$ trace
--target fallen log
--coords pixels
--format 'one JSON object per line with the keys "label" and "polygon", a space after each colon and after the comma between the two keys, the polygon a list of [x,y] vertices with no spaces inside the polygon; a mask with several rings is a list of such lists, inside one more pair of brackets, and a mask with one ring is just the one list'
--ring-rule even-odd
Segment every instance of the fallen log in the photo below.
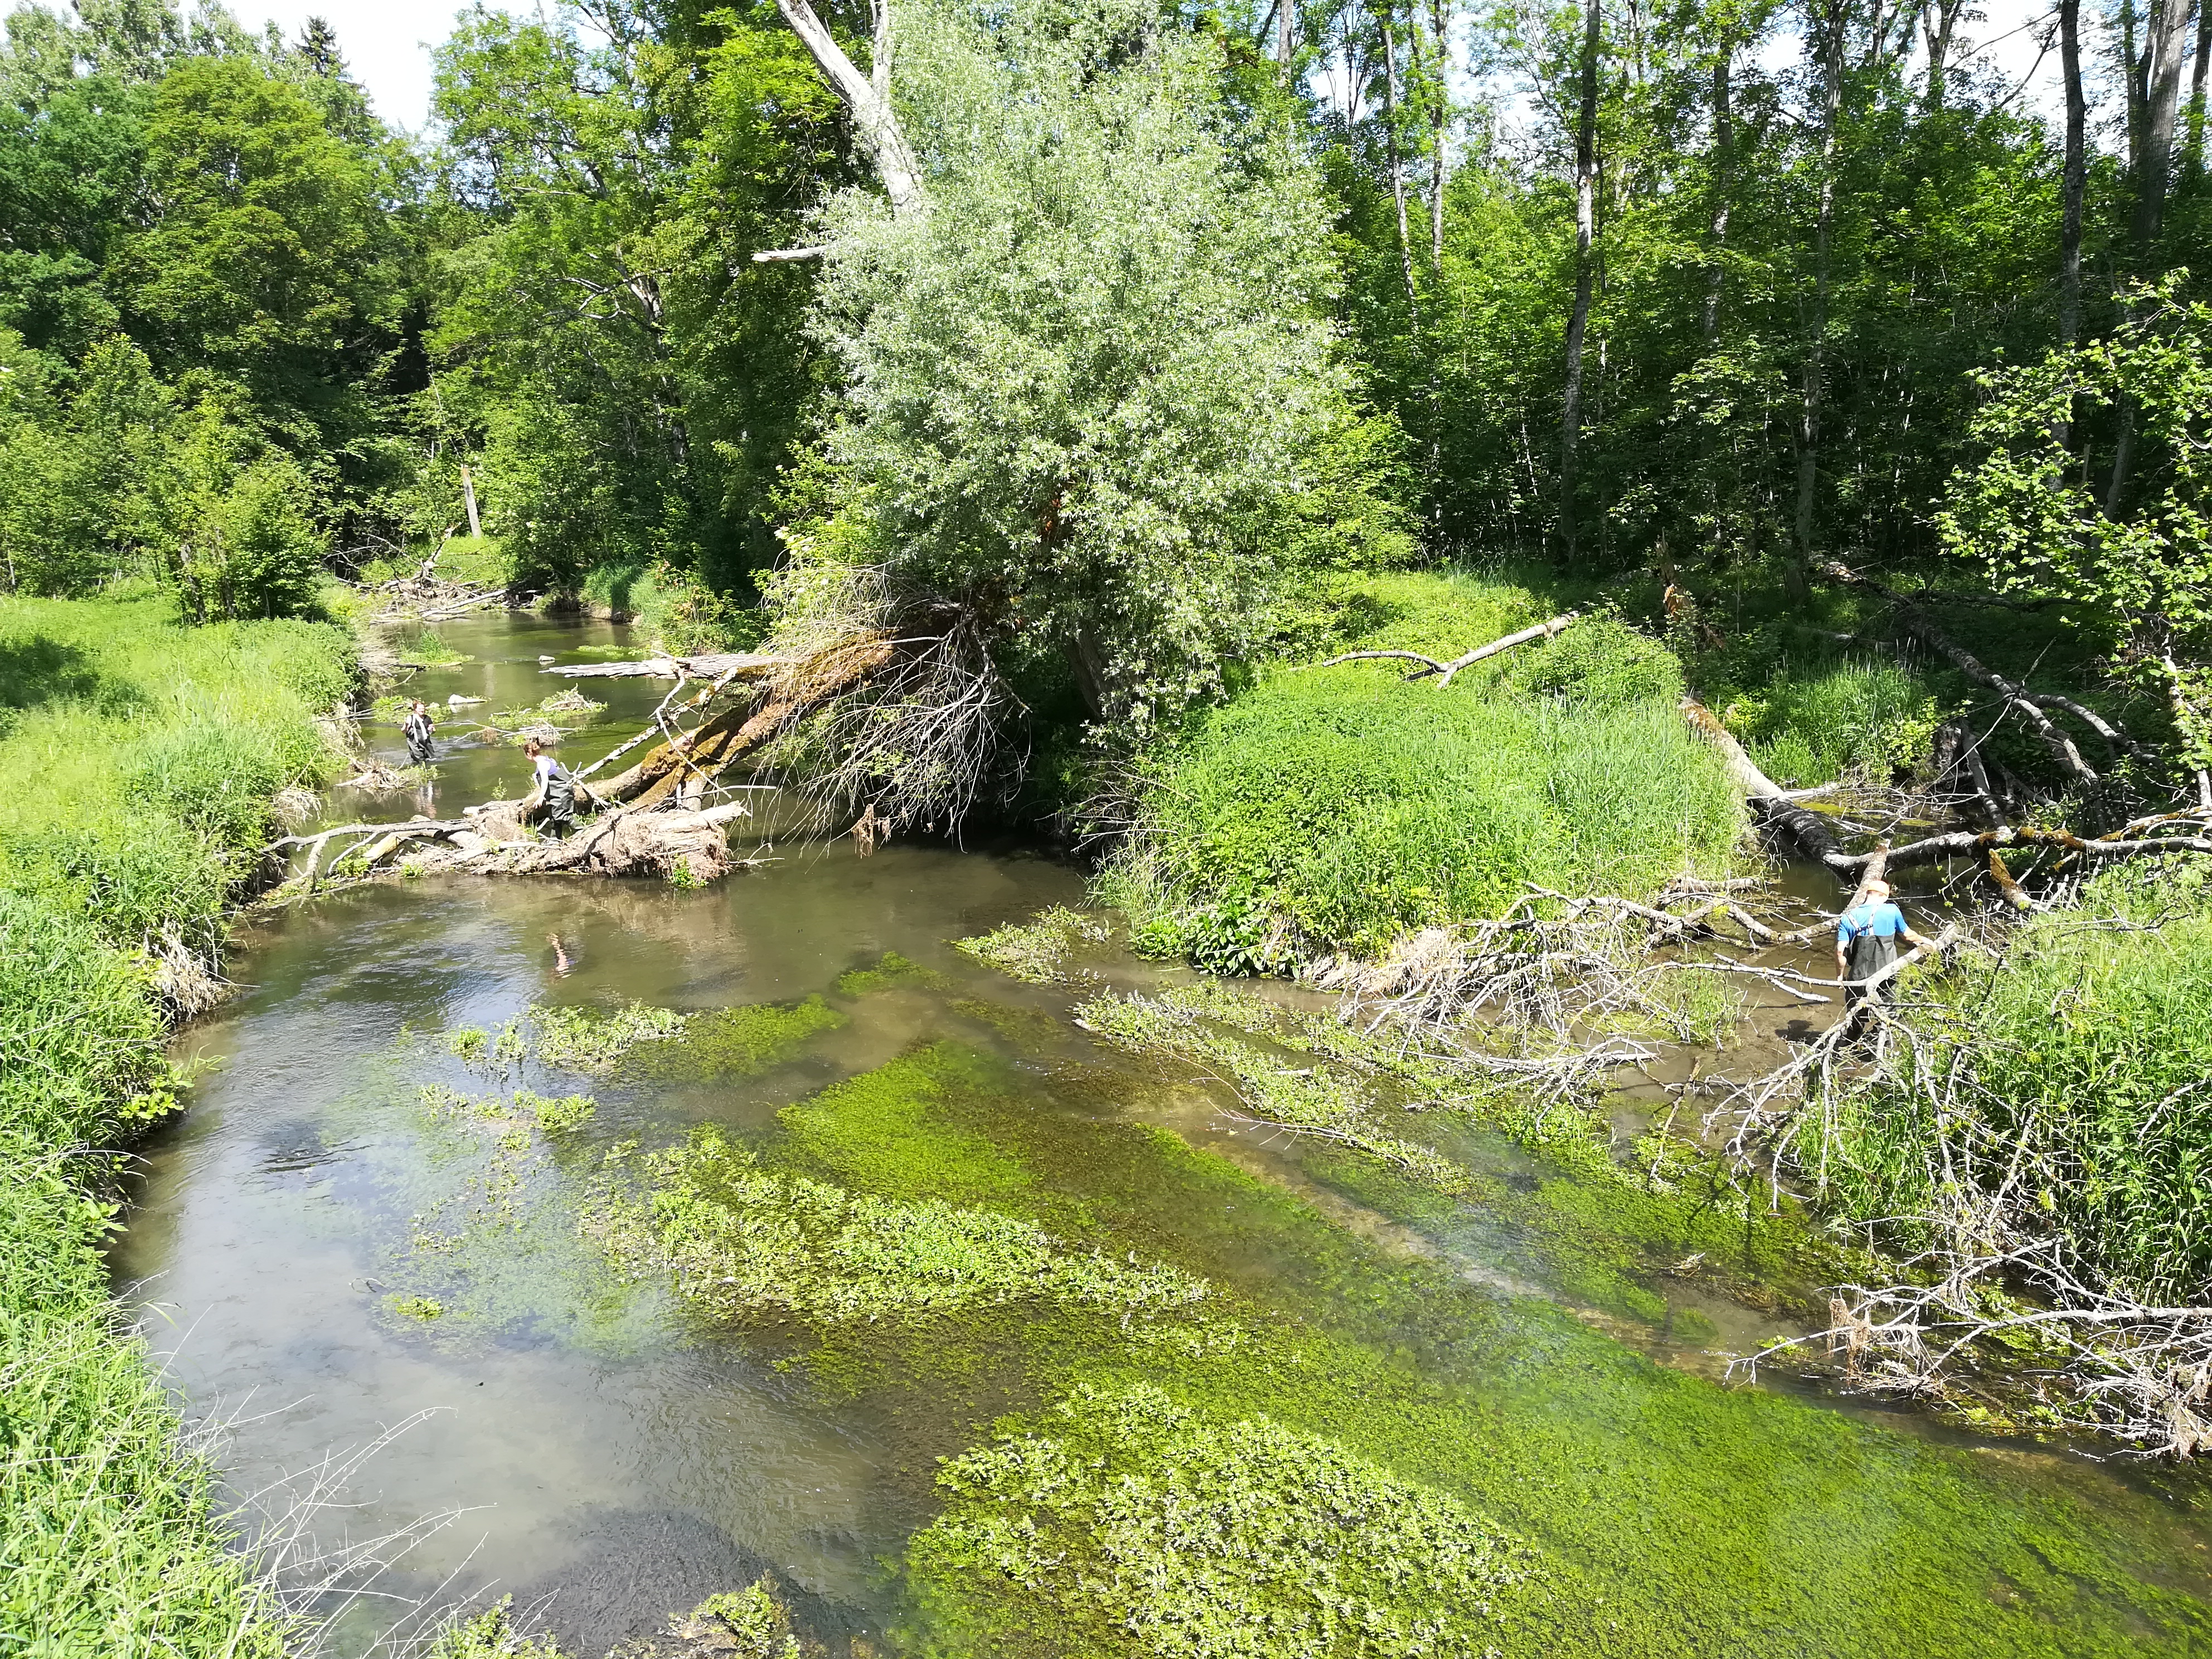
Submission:
{"label": "fallen log", "polygon": [[1836,561],[1827,561],[1816,567],[1821,574],[1844,585],[1863,587],[1895,608],[1908,629],[1931,648],[1948,659],[1963,675],[1996,691],[2022,714],[2070,776],[2093,785],[2100,781],[2100,774],[2087,764],[2070,736],[2049,718],[2045,707],[2059,707],[2088,720],[2093,727],[2117,745],[2124,740],[2114,727],[2068,699],[2031,693],[2027,688],[1986,665],[1944,633],[1913,599]]}
{"label": "fallen log", "polygon": [[541,672],[563,678],[637,678],[716,679],[733,673],[742,677],[802,664],[807,658],[786,654],[735,652],[684,656],[663,655],[636,660],[547,666]]}
{"label": "fallen log", "polygon": [[1581,612],[1567,612],[1477,647],[1450,661],[1442,661],[1424,653],[1399,650],[1351,652],[1305,667],[1323,668],[1358,660],[1401,659],[1420,663],[1425,666],[1407,677],[1409,680],[1425,678],[1432,673],[1441,675],[1438,690],[1448,688],[1453,678],[1460,672],[1488,657],[1540,638],[1550,638],[1580,619]]}

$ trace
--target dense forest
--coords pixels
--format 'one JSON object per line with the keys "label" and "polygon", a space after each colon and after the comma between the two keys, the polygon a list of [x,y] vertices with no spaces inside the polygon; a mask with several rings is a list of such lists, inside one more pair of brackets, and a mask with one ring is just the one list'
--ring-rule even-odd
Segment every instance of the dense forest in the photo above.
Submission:
{"label": "dense forest", "polygon": [[[792,538],[860,523],[905,558],[925,539],[1108,540],[1173,495],[1167,568],[1205,578],[1263,547],[1267,570],[1523,557],[1591,576],[1651,569],[1699,594],[1806,593],[1825,560],[2063,603],[2081,655],[2197,730],[2205,623],[2193,469],[2203,321],[2188,274],[2207,202],[2204,62],[2184,8],[2058,12],[2022,25],[2063,66],[2064,118],[2047,123],[1963,42],[1960,5],[1914,7],[1304,8],[1057,16],[1062,59],[1142,37],[1158,119],[1217,153],[1206,179],[1127,103],[1066,110],[1095,135],[1089,173],[1058,167],[1077,128],[960,129],[964,48],[926,8],[897,24],[910,49],[890,82],[942,228],[911,247],[869,241],[878,169],[849,110],[774,8],[568,7],[537,22],[474,11],[440,49],[433,137],[404,139],[370,112],[325,26],[292,43],[140,3],[15,14],[5,63],[6,581],[21,593],[81,593],[127,573],[172,582],[195,616],[285,613],[310,605],[317,565],[349,574],[466,528],[488,532],[522,591],[626,599],[641,581],[701,628],[752,603]],[[1212,492],[1181,490],[1172,471],[1214,459],[1104,447],[1133,388],[1199,446],[1244,453]],[[967,497],[980,470],[1004,497],[955,532],[930,489]],[[1162,192],[1176,201],[1178,246],[1127,216]],[[1189,380],[1127,379],[1136,336]],[[866,59],[869,19],[831,13],[828,27]],[[1074,94],[1041,54],[1024,78],[1049,97]],[[1190,647],[1209,659],[1252,647],[1233,630]],[[916,362],[940,408],[914,430]],[[1012,380],[1037,395],[963,408]]]}

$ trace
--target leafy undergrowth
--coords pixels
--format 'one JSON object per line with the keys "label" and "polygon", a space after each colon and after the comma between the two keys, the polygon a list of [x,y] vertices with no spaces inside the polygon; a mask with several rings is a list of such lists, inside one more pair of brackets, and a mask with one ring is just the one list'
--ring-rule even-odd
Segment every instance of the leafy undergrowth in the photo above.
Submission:
{"label": "leafy undergrowth", "polygon": [[0,1647],[34,1653],[274,1655],[283,1627],[211,1507],[206,1465],[177,1443],[178,1420],[134,1342],[118,1339],[100,1254],[119,1158],[106,1152],[172,1105],[154,951],[187,966],[219,940],[225,894],[268,834],[272,795],[326,775],[333,751],[314,720],[350,689],[349,647],[334,628],[266,622],[187,629],[171,624],[164,601],[0,601],[0,765],[12,786],[0,795]]}
{"label": "leafy undergrowth", "polygon": [[[1203,716],[1158,764],[1143,795],[1139,828],[1104,876],[1102,896],[1130,914],[1138,947],[1228,972],[1278,971],[1318,947],[1375,953],[1407,931],[1499,913],[1532,883],[1570,893],[1646,894],[1684,870],[1724,870],[1741,827],[1741,811],[1716,755],[1691,732],[1678,711],[1683,678],[1671,651],[1601,615],[1463,672],[1450,687],[1403,678],[1405,664],[1365,662],[1270,672],[1227,706]],[[1533,594],[1502,583],[1486,596],[1473,578],[1401,576],[1387,579],[1399,602],[1390,621],[1339,644],[1364,650],[1414,637],[1429,654],[1449,656],[1474,643],[1463,614],[1480,607],[1500,634],[1546,613]]]}

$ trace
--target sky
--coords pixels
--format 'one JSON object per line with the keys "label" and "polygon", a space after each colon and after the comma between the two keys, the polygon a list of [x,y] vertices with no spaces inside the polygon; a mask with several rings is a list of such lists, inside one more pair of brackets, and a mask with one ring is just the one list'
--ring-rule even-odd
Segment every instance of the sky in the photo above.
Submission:
{"label": "sky", "polygon": [[[288,40],[296,40],[307,16],[319,14],[331,24],[355,79],[365,88],[377,113],[391,123],[419,133],[428,122],[431,83],[430,48],[447,38],[464,0],[232,0],[228,8],[246,27],[258,31],[268,21],[276,22]],[[491,8],[534,15],[535,5],[515,3]]]}

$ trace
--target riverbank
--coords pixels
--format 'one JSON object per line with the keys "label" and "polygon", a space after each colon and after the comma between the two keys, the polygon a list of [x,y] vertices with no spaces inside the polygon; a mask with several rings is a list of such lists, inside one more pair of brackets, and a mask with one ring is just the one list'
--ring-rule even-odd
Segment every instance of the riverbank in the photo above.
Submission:
{"label": "riverbank", "polygon": [[184,629],[167,600],[151,595],[81,601],[0,599],[0,1650],[29,1655],[167,1653],[252,1659],[283,1651],[283,1620],[212,1504],[207,1462],[179,1439],[179,1422],[139,1340],[123,1334],[112,1303],[101,1244],[115,1224],[114,1192],[131,1139],[173,1108],[178,1079],[164,1053],[171,1018],[211,997],[228,897],[250,871],[282,797],[324,781],[340,763],[336,729],[325,717],[354,685],[353,648],[343,630],[320,623],[265,622]]}

